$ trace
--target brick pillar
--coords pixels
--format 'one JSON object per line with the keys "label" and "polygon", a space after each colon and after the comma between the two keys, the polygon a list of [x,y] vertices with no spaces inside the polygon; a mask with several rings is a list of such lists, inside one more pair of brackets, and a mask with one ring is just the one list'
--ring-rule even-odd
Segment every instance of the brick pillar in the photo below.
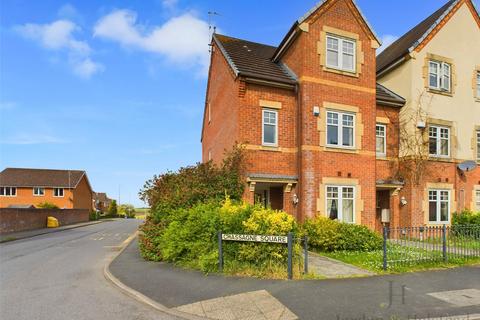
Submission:
{"label": "brick pillar", "polygon": [[393,229],[394,228],[400,227],[400,213],[401,215],[400,206],[400,198],[398,190],[395,190],[391,192],[390,197],[390,205],[391,215],[390,219],[391,219],[390,225]]}
{"label": "brick pillar", "polygon": [[254,203],[255,197],[254,199],[255,191],[255,182],[250,182],[249,184],[248,182],[246,189],[245,187],[243,198],[246,203],[251,204],[253,205]]}
{"label": "brick pillar", "polygon": [[291,215],[295,216],[293,201],[293,198],[292,198],[295,193],[295,188],[290,184],[286,184],[283,189],[284,190],[283,199],[283,210]]}

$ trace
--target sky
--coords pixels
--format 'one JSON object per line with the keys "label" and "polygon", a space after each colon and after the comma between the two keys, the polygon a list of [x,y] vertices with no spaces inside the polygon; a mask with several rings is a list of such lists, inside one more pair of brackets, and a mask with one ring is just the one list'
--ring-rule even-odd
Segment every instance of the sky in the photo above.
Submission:
{"label": "sky", "polygon": [[[294,22],[316,4],[316,0],[291,1],[283,0],[244,0],[240,1],[210,0],[189,1],[185,0],[101,1],[81,0],[0,0],[0,170],[6,167],[69,169],[86,170],[94,191],[107,193],[110,197],[139,206],[145,205],[138,199],[138,193],[146,180],[157,174],[201,161],[201,130],[209,60],[210,25],[216,25],[218,33],[277,46]],[[444,4],[447,0],[357,0],[358,5],[386,46]],[[209,16],[208,12],[219,13]]]}

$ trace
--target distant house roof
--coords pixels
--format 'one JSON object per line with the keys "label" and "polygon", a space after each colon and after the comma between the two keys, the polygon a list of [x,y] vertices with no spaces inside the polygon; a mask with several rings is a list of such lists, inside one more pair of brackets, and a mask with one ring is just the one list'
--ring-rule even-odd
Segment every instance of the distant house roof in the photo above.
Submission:
{"label": "distant house roof", "polygon": [[402,61],[405,56],[416,48],[437,26],[451,10],[453,10],[460,0],[450,0],[438,10],[417,25],[393,43],[377,56],[377,74],[379,74],[386,70],[390,66]]}
{"label": "distant house roof", "polygon": [[110,197],[109,199],[106,193],[100,192],[94,192],[93,198],[95,201],[99,201],[106,202],[111,201]]}
{"label": "distant house roof", "polygon": [[[272,46],[249,41],[218,34],[214,34],[213,38],[222,52],[236,76],[244,76],[269,81],[277,82],[289,85],[293,85],[297,84],[296,76],[282,63],[276,63],[272,61],[272,55],[276,48]],[[405,105],[405,100],[390,90],[382,86],[377,84],[377,103],[399,106]]]}
{"label": "distant house roof", "polygon": [[52,187],[71,188],[75,188],[84,176],[86,177],[86,172],[79,170],[63,170],[41,169],[13,168],[5,168],[0,174],[0,186],[19,187]]}

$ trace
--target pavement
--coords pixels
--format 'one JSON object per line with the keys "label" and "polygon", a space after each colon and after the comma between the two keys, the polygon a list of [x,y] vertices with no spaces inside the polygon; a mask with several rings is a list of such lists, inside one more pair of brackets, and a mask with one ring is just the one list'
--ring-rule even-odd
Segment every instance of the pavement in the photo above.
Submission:
{"label": "pavement", "polygon": [[66,225],[55,228],[45,228],[30,230],[15,232],[6,233],[0,234],[0,243],[5,242],[22,239],[34,237],[40,235],[51,233],[59,232],[76,228],[87,226],[89,225],[101,223],[108,220],[101,220],[99,221],[91,221],[78,223],[74,224]]}
{"label": "pavement", "polygon": [[206,275],[200,272],[182,269],[167,263],[144,261],[139,254],[136,239],[110,264],[110,272],[129,289],[150,299],[167,310],[174,312],[180,311],[197,319],[204,317],[211,319],[383,319],[463,319],[473,320],[480,319],[480,266],[475,266],[443,270],[393,275],[343,279],[289,281],[231,277],[216,274]]}
{"label": "pavement", "polygon": [[79,227],[72,229],[40,235],[30,238],[0,244],[0,319],[11,320],[33,319],[37,320],[94,319],[110,320],[127,319],[146,320],[161,319],[177,319],[176,317],[160,312],[126,295],[104,277],[104,267],[116,254],[126,239],[136,231],[141,221],[133,219],[129,220],[122,219]]}

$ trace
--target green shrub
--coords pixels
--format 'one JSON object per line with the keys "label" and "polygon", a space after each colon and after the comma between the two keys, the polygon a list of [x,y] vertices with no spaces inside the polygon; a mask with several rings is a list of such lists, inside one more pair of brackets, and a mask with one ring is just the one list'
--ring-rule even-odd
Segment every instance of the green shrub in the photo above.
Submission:
{"label": "green shrub", "polygon": [[211,201],[222,201],[227,193],[233,200],[240,200],[243,194],[244,189],[243,160],[243,150],[239,147],[235,147],[232,151],[226,154],[221,165],[217,165],[210,161],[206,163],[199,163],[194,166],[180,168],[177,172],[169,172],[154,177],[146,182],[142,189],[139,193],[140,199],[148,203],[153,210],[153,216],[156,221],[160,221],[163,215],[168,215],[173,210],[181,208],[190,208],[199,203],[203,203]]}
{"label": "green shrub", "polygon": [[[297,231],[297,225],[293,217],[284,212],[243,204],[235,204],[228,197],[222,205],[217,202],[196,205],[191,208],[181,208],[160,216],[157,220],[149,218],[141,228],[140,247],[141,254],[145,259],[158,261],[162,260],[208,272],[216,271],[218,267],[218,231],[225,233],[277,235],[283,235]],[[286,268],[287,256],[287,246],[282,244],[246,243],[229,241],[224,243],[224,258],[228,265],[231,272],[241,272],[254,266],[257,270],[275,269],[271,266],[281,266]],[[297,244],[295,250],[297,261],[299,260],[300,248]]]}
{"label": "green shrub", "polygon": [[465,209],[459,213],[454,213],[452,219],[452,224],[451,228],[452,234],[456,237],[465,237],[469,238],[480,239],[480,213],[475,213],[469,210]]}
{"label": "green shrub", "polygon": [[91,221],[95,221],[99,219],[99,215],[98,212],[97,212],[93,210],[91,212],[90,210],[89,219]]}
{"label": "green shrub", "polygon": [[42,209],[58,209],[60,208],[56,205],[52,203],[48,202],[42,202],[36,205],[38,206],[35,207]]}
{"label": "green shrub", "polygon": [[119,206],[118,207],[118,216],[120,217],[135,218],[135,208],[133,205],[129,204],[123,204]]}
{"label": "green shrub", "polygon": [[480,211],[479,213],[475,213],[469,210],[465,209],[459,213],[454,213],[453,215],[452,222],[452,226],[469,226],[473,225],[476,226],[480,226]]}
{"label": "green shrub", "polygon": [[117,203],[116,200],[112,200],[108,209],[108,216],[112,217],[116,217],[118,213]]}
{"label": "green shrub", "polygon": [[352,224],[343,223],[324,217],[318,216],[312,219],[307,219],[302,226],[302,234],[307,235],[309,239],[309,245],[316,250],[328,252],[335,251],[369,251],[381,249],[383,241],[382,237],[364,226]]}

